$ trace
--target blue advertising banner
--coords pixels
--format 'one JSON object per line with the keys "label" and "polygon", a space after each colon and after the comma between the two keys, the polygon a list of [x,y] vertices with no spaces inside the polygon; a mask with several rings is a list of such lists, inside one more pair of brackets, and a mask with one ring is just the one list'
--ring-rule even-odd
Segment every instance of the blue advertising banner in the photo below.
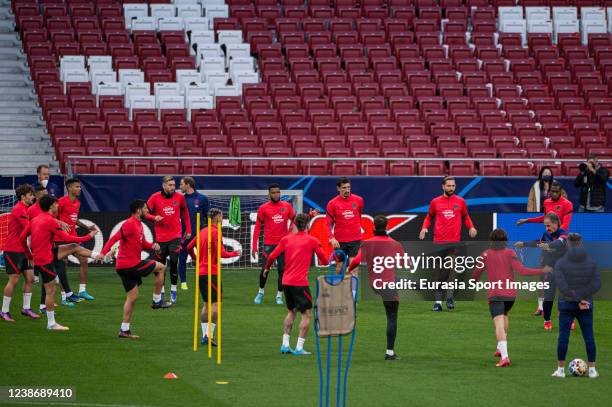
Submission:
{"label": "blue advertising banner", "polygon": [[[363,197],[365,201],[365,212],[370,213],[382,212],[389,213],[425,212],[431,199],[441,193],[441,177],[355,177],[350,179],[353,192]],[[457,194],[465,198],[472,212],[520,212],[526,209],[528,195],[534,181],[532,178],[486,177],[457,177]],[[83,183],[82,209],[86,211],[125,211],[130,201],[137,198],[147,198],[154,192],[161,188],[161,176],[80,176]],[[304,190],[304,208],[319,208],[323,212],[328,201],[337,194],[336,185],[338,177],[313,177],[217,176],[196,177],[197,189],[267,189],[268,185],[274,182],[279,183],[284,190]],[[578,191],[573,185],[573,178],[559,178],[568,193],[569,198],[576,206],[578,202]],[[608,203],[607,210],[612,211],[612,204]]]}

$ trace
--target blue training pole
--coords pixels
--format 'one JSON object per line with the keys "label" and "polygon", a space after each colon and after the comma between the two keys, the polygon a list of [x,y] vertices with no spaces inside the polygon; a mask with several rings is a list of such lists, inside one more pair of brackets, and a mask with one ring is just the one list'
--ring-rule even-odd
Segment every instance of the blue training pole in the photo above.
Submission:
{"label": "blue training pole", "polygon": [[[317,353],[317,360],[319,372],[319,407],[323,407],[323,375],[321,357],[320,347],[320,343],[318,333],[319,329],[318,324],[318,307],[316,306],[317,302],[315,301],[314,313],[315,325],[315,337]],[[315,297],[318,301],[319,291],[319,283],[316,279],[316,290]]]}
{"label": "blue training pole", "polygon": [[327,353],[327,359],[326,380],[326,398],[325,407],[329,406],[330,390],[330,379],[331,357],[331,336],[328,336],[328,340],[327,346],[328,344]]}
{"label": "blue training pole", "polygon": [[342,362],[342,335],[338,336],[338,356],[337,379],[337,384],[336,407],[340,407],[340,402],[342,389],[341,384]]}
{"label": "blue training pole", "polygon": [[355,284],[355,295],[354,299],[355,315],[355,326],[354,326],[349,347],[345,369],[344,375],[343,392],[343,407],[347,406],[346,405],[347,393],[347,380],[352,354],[356,333],[356,327],[357,309],[356,305],[357,301],[358,285],[358,277],[352,277],[352,280]]}

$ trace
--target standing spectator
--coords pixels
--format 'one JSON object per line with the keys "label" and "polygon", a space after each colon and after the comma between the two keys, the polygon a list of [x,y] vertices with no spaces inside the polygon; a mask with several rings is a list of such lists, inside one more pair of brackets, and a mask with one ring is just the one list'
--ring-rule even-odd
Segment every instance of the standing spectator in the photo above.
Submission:
{"label": "standing spectator", "polygon": [[609,178],[609,170],[601,166],[596,156],[591,154],[587,157],[587,161],[579,165],[580,174],[578,174],[574,182],[575,187],[580,188],[579,212],[604,212],[606,197],[606,185]]}
{"label": "standing spectator", "polygon": [[588,374],[591,379],[600,376],[595,368],[596,348],[593,327],[593,296],[601,287],[600,275],[596,263],[589,258],[582,244],[582,237],[577,234],[568,234],[568,253],[556,263],[554,274],[559,291],[558,308],[560,312],[559,319],[559,332],[557,350],[558,367],[551,376],[565,378],[565,362],[569,341],[571,325],[575,317],[580,325],[588,359]]}
{"label": "standing spectator", "polygon": [[[181,192],[183,193],[189,214],[191,226],[191,238],[182,240],[181,249],[179,254],[178,271],[181,283],[181,290],[188,290],[186,275],[186,267],[188,252],[187,248],[190,242],[195,238],[197,225],[196,218],[197,212],[201,213],[201,229],[206,222],[207,225],[207,216],[209,209],[209,201],[207,197],[197,191],[195,187],[195,181],[193,177],[188,176],[182,178],[179,185]],[[183,233],[185,233],[185,224],[183,224]]]}
{"label": "standing spectator", "polygon": [[48,179],[50,178],[49,171],[49,166],[45,164],[37,166],[37,181],[33,184],[33,188],[35,188],[39,185],[41,185],[47,189],[48,195],[56,197],[61,197],[63,194],[59,187]]}
{"label": "standing spectator", "polygon": [[[550,191],[553,180],[554,182],[554,177],[551,167],[545,166],[541,168],[538,178],[533,185],[529,193],[526,212],[544,212],[544,201],[548,198],[550,198]],[[567,193],[562,189],[562,196],[567,198]]]}

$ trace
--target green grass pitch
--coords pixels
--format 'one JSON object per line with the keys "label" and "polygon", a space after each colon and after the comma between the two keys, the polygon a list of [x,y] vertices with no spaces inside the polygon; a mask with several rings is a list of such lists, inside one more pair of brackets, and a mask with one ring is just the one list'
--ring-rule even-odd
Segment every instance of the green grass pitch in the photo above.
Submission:
{"label": "green grass pitch", "polygon": [[[14,324],[0,323],[0,386],[75,386],[78,406],[318,406],[318,372],[312,327],[305,346],[314,355],[302,358],[279,353],[285,308],[274,304],[276,275],[271,275],[263,305],[252,304],[258,280],[257,271],[225,271],[224,277],[223,336],[223,364],[219,366],[207,357],[206,349],[201,347],[196,354],[192,349],[193,305],[193,273],[189,274],[190,291],[179,291],[179,304],[168,310],[150,310],[152,278],[145,279],[132,323],[132,331],[142,337],[138,341],[119,340],[117,334],[121,320],[124,292],[119,279],[111,268],[91,268],[88,288],[96,298],[94,302],[78,304],[75,309],[59,308],[56,313],[57,321],[70,327],[70,332],[50,332],[45,329],[46,320],[32,321],[20,316],[21,292],[19,287],[12,304]],[[348,406],[461,406],[572,405],[611,406],[612,363],[609,356],[612,350],[612,303],[602,301],[595,304],[599,379],[569,377],[564,380],[550,378],[556,362],[556,328],[552,333],[542,330],[542,319],[531,316],[535,304],[531,301],[517,303],[511,313],[509,337],[510,368],[496,368],[494,333],[486,302],[459,302],[454,312],[431,313],[429,302],[401,302],[396,349],[403,359],[396,362],[384,361],[385,341],[385,311],[379,301],[366,301],[358,305],[357,336],[348,381]],[[568,358],[587,358],[578,327],[571,337]],[[69,273],[73,284],[77,283],[77,269],[70,266]],[[36,285],[32,305],[37,308],[40,288]],[[178,380],[162,379],[167,372],[176,373]],[[296,325],[290,344],[295,345],[297,334]],[[2,273],[0,283],[3,287],[7,276]],[[21,405],[55,405],[42,402]],[[221,386],[218,381],[230,382]]]}

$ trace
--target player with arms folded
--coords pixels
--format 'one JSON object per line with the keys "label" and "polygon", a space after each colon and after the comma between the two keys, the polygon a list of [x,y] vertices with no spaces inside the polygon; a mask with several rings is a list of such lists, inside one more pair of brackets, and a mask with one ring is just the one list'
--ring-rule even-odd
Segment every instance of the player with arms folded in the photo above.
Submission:
{"label": "player with arms folded", "polygon": [[134,305],[139,295],[139,287],[142,283],[142,278],[153,273],[155,277],[153,299],[151,305],[153,309],[169,308],[171,304],[163,302],[161,296],[165,266],[161,263],[154,260],[141,260],[141,254],[142,250],[159,250],[159,244],[149,242],[144,238],[142,221],[148,213],[148,208],[145,200],[135,200],[130,205],[131,217],[126,220],[119,229],[107,242],[97,260],[102,260],[109,252],[115,243],[119,242],[119,249],[116,264],[116,272],[120,277],[127,294],[123,309],[123,319],[118,337],[138,340],[139,336],[132,334],[130,326]]}
{"label": "player with arms folded", "polygon": [[[175,192],[176,188],[176,182],[172,176],[164,176],[161,191],[154,193],[147,202],[148,207],[151,213],[146,215],[146,219],[155,221],[155,231],[156,239],[160,247],[156,254],[158,260],[165,265],[169,256],[169,267],[171,282],[171,302],[175,304],[177,297],[178,269],[178,259],[181,248],[181,240],[188,240],[191,236],[191,225],[189,212],[183,195]],[[162,285],[162,299],[164,296],[165,288]],[[181,232],[184,224],[184,234]]]}
{"label": "player with arms folded", "polygon": [[[70,227],[69,234],[72,236],[78,236],[75,228],[80,227],[91,231],[96,230],[95,225],[88,226],[79,220],[79,215],[81,203],[78,198],[81,193],[81,184],[79,180],[75,178],[69,178],[65,183],[67,191],[67,195],[58,199],[58,219],[66,224]],[[91,301],[95,299],[87,291],[88,258],[77,256],[80,266],[80,283],[77,298]],[[67,297],[72,296],[68,292]],[[67,260],[63,266],[66,267]],[[58,242],[59,246],[63,242]]]}
{"label": "player with arms folded", "polygon": [[[292,353],[296,355],[307,355],[312,354],[304,350],[305,339],[309,329],[311,317],[312,297],[309,289],[308,274],[314,252],[317,256],[322,265],[327,265],[328,261],[319,241],[308,233],[309,214],[297,214],[295,224],[298,231],[296,234],[290,234],[283,237],[272,253],[268,256],[264,271],[264,275],[267,275],[275,259],[284,253],[286,262],[286,268],[284,272],[282,281],[288,313],[284,322],[284,332],[281,350],[282,354]],[[302,314],[299,329],[299,334],[296,349],[292,350],[290,346],[290,334],[298,311]]]}

